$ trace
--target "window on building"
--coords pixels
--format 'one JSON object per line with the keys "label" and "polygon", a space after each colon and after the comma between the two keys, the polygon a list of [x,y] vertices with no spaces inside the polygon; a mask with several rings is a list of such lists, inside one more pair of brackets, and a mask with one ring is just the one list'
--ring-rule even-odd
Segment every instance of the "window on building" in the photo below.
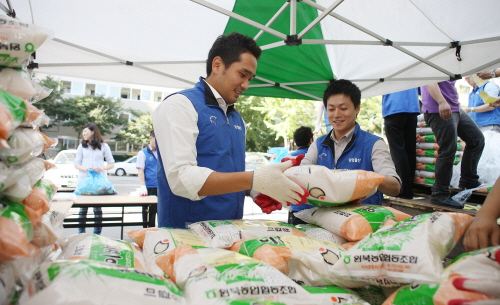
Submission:
{"label": "window on building", "polygon": [[61,84],[61,88],[63,89],[63,93],[71,93],[71,82],[67,81],[62,81]]}
{"label": "window on building", "polygon": [[99,84],[95,86],[95,95],[97,95],[106,96],[107,94],[107,86],[105,85],[99,85]]}
{"label": "window on building", "polygon": [[159,102],[163,101],[162,100],[163,93],[161,92],[159,92],[155,91],[154,94],[154,101]]}
{"label": "window on building", "polygon": [[109,91],[109,97],[118,99],[119,98],[121,97],[121,89],[120,87],[110,86]]}
{"label": "window on building", "polygon": [[131,99],[140,100],[141,100],[141,90],[139,89],[132,89],[132,95]]}
{"label": "window on building", "polygon": [[150,101],[151,93],[151,91],[149,90],[141,90],[141,96],[140,96],[142,101]]}
{"label": "window on building", "polygon": [[62,144],[64,149],[76,149],[77,147],[77,140],[75,139],[63,139],[63,144]]}
{"label": "window on building", "polygon": [[106,141],[106,142],[109,146],[111,150],[112,151],[116,151],[116,142],[112,141]]}
{"label": "window on building", "polygon": [[71,82],[71,93],[77,95],[85,95],[85,83],[81,82]]}
{"label": "window on building", "polygon": [[96,85],[94,84],[86,84],[85,91],[85,95],[95,95],[96,91]]}
{"label": "window on building", "polygon": [[130,88],[121,88],[121,90],[120,97],[126,99],[130,99]]}
{"label": "window on building", "polygon": [[127,143],[125,142],[116,142],[117,146],[116,144],[116,151],[122,151],[126,152],[127,150]]}

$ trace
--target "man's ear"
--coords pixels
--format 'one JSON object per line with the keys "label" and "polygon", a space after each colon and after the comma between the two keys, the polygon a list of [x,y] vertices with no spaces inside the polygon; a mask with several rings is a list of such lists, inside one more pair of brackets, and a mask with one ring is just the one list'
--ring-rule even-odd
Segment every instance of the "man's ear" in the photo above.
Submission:
{"label": "man's ear", "polygon": [[216,73],[217,74],[224,68],[224,64],[221,57],[220,56],[216,56],[212,61],[212,73]]}

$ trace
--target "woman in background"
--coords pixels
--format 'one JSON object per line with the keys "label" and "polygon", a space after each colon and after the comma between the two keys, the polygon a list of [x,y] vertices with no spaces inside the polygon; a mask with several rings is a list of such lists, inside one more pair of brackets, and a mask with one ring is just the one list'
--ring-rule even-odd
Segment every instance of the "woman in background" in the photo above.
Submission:
{"label": "woman in background", "polygon": [[[75,168],[79,170],[78,179],[78,184],[84,178],[88,176],[88,170],[93,170],[97,173],[103,172],[106,173],[106,171],[113,168],[115,162],[109,146],[104,141],[96,124],[86,124],[82,132],[82,142],[78,147],[75,162]],[[94,207],[94,218],[102,218],[102,211],[101,207]],[[79,218],[86,218],[88,209],[87,207],[80,208]],[[100,234],[102,230],[102,227],[94,227],[94,234]],[[79,227],[79,233],[85,233],[85,227]],[[96,219],[95,223],[99,225],[103,221],[97,221]],[[85,224],[85,221],[80,221],[81,225]],[[103,164],[106,159],[107,165]]]}

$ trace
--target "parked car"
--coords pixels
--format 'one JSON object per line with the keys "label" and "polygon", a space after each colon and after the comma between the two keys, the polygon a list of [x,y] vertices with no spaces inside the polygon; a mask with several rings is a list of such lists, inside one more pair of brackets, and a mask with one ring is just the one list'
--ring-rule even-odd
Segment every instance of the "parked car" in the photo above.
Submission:
{"label": "parked car", "polygon": [[72,191],[76,189],[78,176],[78,170],[74,166],[76,155],[76,150],[63,150],[58,153],[55,158],[51,162],[56,166],[45,173],[44,177],[54,183],[58,187],[58,191]]}
{"label": "parked car", "polygon": [[122,162],[116,162],[113,170],[114,170],[115,175],[119,176],[132,175],[138,175],[138,169],[136,168],[136,164],[137,156],[134,156]]}

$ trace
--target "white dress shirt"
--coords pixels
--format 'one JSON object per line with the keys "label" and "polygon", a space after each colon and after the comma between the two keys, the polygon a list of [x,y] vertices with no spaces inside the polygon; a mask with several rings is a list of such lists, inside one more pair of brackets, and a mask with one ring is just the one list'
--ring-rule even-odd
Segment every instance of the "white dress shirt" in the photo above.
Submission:
{"label": "white dress shirt", "polygon": [[[158,149],[162,158],[162,162],[168,183],[172,191],[175,195],[187,198],[191,200],[201,200],[206,196],[199,196],[198,193],[213,170],[206,167],[200,167],[197,163],[197,156],[196,143],[199,132],[197,124],[198,118],[198,114],[194,106],[186,96],[181,94],[174,94],[162,102],[156,109],[153,114],[153,125],[155,132]],[[228,106],[218,92],[211,86],[207,83],[217,100],[219,105],[227,115],[227,110]]]}

